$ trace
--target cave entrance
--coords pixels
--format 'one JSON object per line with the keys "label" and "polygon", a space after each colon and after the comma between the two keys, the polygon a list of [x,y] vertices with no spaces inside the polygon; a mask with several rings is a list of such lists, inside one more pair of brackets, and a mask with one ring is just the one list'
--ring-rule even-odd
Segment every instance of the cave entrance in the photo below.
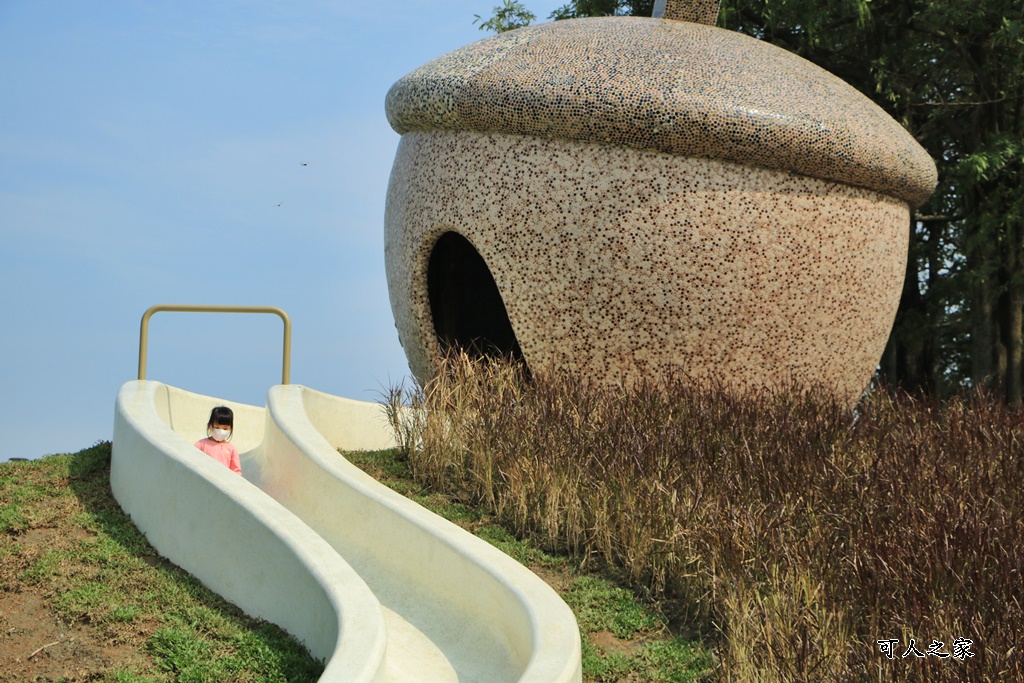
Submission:
{"label": "cave entrance", "polygon": [[430,308],[438,341],[444,353],[456,348],[475,358],[488,357],[504,358],[522,362],[522,353],[497,286],[484,260],[469,241],[457,233],[447,232],[438,239],[430,256],[427,275],[427,284]]}

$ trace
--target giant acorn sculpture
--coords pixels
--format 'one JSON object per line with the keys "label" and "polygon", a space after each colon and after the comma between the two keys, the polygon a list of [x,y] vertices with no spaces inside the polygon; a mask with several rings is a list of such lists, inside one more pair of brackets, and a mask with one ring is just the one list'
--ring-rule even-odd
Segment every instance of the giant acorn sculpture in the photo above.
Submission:
{"label": "giant acorn sculpture", "polygon": [[860,395],[877,365],[892,325],[905,273],[910,211],[929,197],[937,181],[933,160],[895,120],[842,80],[788,52],[741,34],[716,28],[717,0],[669,2],[660,18],[614,17],[557,21],[499,34],[446,54],[398,80],[387,95],[386,112],[392,127],[401,135],[385,206],[385,256],[390,297],[398,333],[416,378],[431,378],[439,351],[450,345],[520,357],[530,368],[570,370],[605,385],[677,373],[748,388],[790,381],[823,386],[850,400]]}

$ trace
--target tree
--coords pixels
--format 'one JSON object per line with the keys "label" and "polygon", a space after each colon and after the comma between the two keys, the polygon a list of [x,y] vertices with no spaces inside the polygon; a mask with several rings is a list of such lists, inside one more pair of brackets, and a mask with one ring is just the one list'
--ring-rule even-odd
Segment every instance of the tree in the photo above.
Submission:
{"label": "tree", "polygon": [[480,15],[475,15],[474,24],[480,23],[479,29],[492,31],[500,33],[512,30],[526,26],[536,19],[536,15],[528,11],[519,0],[505,0],[503,5],[493,7],[492,16],[484,21]]}
{"label": "tree", "polygon": [[550,15],[548,19],[557,20],[586,17],[609,16],[652,16],[654,0],[576,0],[557,9]]}
{"label": "tree", "polygon": [[[548,19],[557,20],[603,16],[652,16],[654,0],[574,0],[556,9],[549,15]],[[490,18],[484,21],[480,15],[475,15],[474,24],[480,23],[480,29],[500,33],[528,25],[536,19],[535,15],[527,10],[523,4],[517,0],[504,0],[504,5],[494,7]]]}

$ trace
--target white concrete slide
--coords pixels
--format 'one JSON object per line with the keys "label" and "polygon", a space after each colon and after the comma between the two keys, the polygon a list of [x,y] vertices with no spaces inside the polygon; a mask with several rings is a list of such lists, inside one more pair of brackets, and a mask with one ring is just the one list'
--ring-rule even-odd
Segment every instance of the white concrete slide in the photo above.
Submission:
{"label": "white concrete slide", "polygon": [[[247,612],[279,624],[327,662],[321,681],[579,682],[582,677],[579,633],[574,616],[557,594],[534,574],[493,547],[384,486],[345,460],[337,451],[388,448],[395,442],[380,405],[331,396],[296,385],[277,385],[269,391],[266,409],[200,396],[156,382],[143,380],[125,383],[118,395],[111,476],[114,496],[158,551]],[[228,404],[235,412],[235,442],[242,454],[244,480],[191,446],[203,436],[211,407]]]}
{"label": "white concrete slide", "polygon": [[261,439],[265,409],[201,397],[154,381],[132,381],[122,386],[117,397],[110,482],[115,498],[157,551],[249,614],[274,622],[302,641],[316,657],[326,661],[322,681],[383,681],[387,631],[379,600],[337,552],[292,513],[242,478],[191,445],[203,435],[210,405],[229,405],[234,411],[240,451]]}

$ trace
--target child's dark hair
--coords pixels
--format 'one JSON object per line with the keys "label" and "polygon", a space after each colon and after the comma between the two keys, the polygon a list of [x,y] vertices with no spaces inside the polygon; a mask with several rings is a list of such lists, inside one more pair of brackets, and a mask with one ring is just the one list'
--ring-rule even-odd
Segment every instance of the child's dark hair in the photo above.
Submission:
{"label": "child's dark hair", "polygon": [[217,406],[211,412],[210,419],[208,423],[208,427],[211,427],[215,424],[226,425],[233,430],[233,411],[229,408],[225,406]]}

